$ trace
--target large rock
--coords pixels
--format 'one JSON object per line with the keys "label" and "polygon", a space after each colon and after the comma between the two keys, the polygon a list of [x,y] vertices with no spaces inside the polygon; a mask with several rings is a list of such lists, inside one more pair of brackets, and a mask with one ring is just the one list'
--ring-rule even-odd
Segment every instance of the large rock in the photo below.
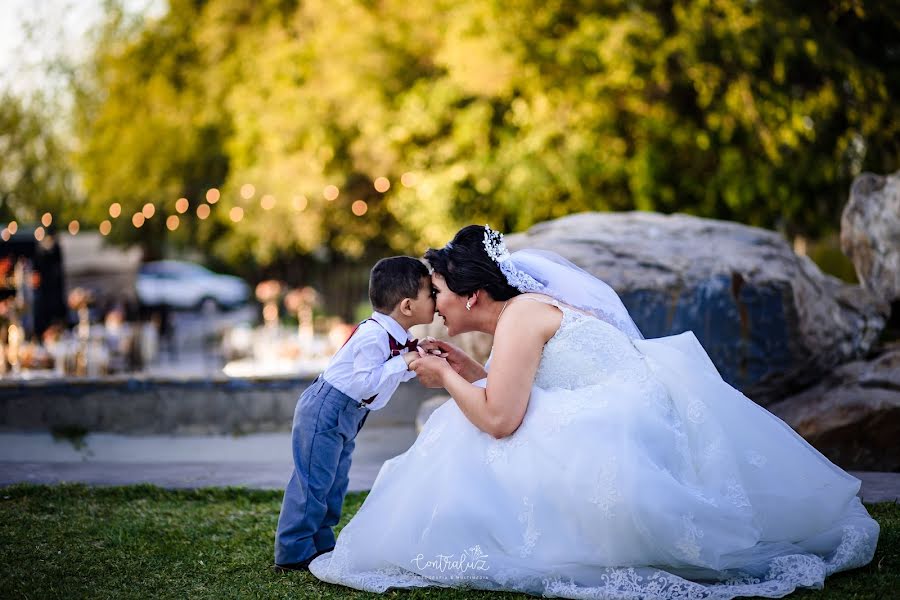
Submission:
{"label": "large rock", "polygon": [[887,348],[881,355],[872,360],[851,362],[840,367],[828,375],[817,385],[793,397],[769,406],[769,410],[784,420],[828,458],[843,468],[880,471],[900,471],[900,353],[900,343]]}
{"label": "large rock", "polygon": [[633,212],[629,213],[584,213],[538,224],[525,233],[507,236],[507,243],[511,250],[532,247],[555,251],[609,283],[619,294],[646,337],[657,337],[693,330],[725,379],[764,406],[814,383],[835,366],[869,353],[885,323],[884,307],[857,286],[849,286],[821,272],[808,258],[796,255],[780,234],[743,225],[688,216]]}
{"label": "large rock", "polygon": [[881,301],[887,303],[900,300],[900,171],[892,175],[886,176],[864,173],[856,178],[851,188],[850,199],[843,212],[841,222],[841,245],[843,252],[852,260],[863,288]]}

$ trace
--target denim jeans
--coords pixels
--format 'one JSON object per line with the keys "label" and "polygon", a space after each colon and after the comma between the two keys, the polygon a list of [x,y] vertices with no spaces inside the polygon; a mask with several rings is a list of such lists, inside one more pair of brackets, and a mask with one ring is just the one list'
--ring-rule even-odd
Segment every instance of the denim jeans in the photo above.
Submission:
{"label": "denim jeans", "polygon": [[275,546],[275,563],[288,564],[303,561],[317,553],[335,546],[335,538],[332,528],[338,523],[349,480],[349,470],[356,437],[370,411],[364,405],[339,391],[320,376],[302,394],[295,409],[292,431],[292,448],[294,469],[285,491],[276,533]]}

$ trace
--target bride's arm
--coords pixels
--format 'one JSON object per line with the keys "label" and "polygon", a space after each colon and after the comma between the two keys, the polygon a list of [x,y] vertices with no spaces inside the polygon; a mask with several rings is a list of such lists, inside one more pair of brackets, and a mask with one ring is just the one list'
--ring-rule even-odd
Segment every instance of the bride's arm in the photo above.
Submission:
{"label": "bride's arm", "polygon": [[513,434],[523,420],[530,396],[531,389],[544,345],[557,330],[561,321],[561,312],[551,305],[530,301],[515,301],[510,303],[498,324],[494,335],[493,356],[486,388],[474,386],[441,359],[434,357],[423,357],[411,365],[418,373],[421,368],[433,368],[437,370],[442,385],[451,395],[460,409],[475,426],[498,439]]}

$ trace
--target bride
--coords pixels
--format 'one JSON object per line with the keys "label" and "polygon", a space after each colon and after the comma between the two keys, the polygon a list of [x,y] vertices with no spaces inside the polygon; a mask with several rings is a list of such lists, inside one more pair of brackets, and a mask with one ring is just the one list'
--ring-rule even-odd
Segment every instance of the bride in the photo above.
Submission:
{"label": "bride", "polygon": [[548,597],[729,599],[738,596],[781,597],[799,587],[821,588],[826,576],[870,562],[880,530],[856,496],[861,483],[828,461],[785,424],[725,383],[692,333],[645,341],[612,288],[553,253],[529,250],[508,254],[500,235],[487,227],[467,226],[444,249],[428,251],[438,309],[451,335],[476,330],[495,335],[491,357],[484,368],[450,344],[435,342],[442,356],[424,355],[412,363],[423,385],[446,388],[453,398],[432,414],[412,448],[384,465],[362,508],[342,531],[334,551],[317,558],[309,568],[319,579],[363,590],[439,586],[519,591]]}

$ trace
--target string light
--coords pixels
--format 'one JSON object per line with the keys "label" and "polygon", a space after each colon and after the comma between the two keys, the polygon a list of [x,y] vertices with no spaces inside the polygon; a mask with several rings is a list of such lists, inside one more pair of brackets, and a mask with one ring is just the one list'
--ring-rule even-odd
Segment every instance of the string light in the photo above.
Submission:
{"label": "string light", "polygon": [[99,231],[101,235],[105,236],[109,234],[111,230],[111,222],[108,220],[104,220],[99,226]]}
{"label": "string light", "polygon": [[45,231],[44,227],[37,227],[35,230],[34,235],[35,239],[39,242],[43,240],[45,236]]}
{"label": "string light", "polygon": [[324,188],[323,195],[326,200],[331,201],[335,200],[339,195],[339,190],[337,186],[333,185],[329,185]]}
{"label": "string light", "polygon": [[204,220],[210,215],[210,206],[206,204],[202,204],[198,206],[196,212],[199,219]]}
{"label": "string light", "polygon": [[179,227],[180,221],[178,216],[174,215],[170,215],[166,220],[166,224],[167,228],[171,231],[175,231]]}
{"label": "string light", "polygon": [[267,210],[271,210],[275,205],[276,199],[272,194],[267,194],[261,197],[260,204],[262,209]]}
{"label": "string light", "polygon": [[417,176],[412,172],[404,172],[401,177],[401,184],[405,187],[409,188],[415,186],[417,182]]}
{"label": "string light", "polygon": [[374,182],[374,188],[380,193],[384,193],[389,190],[391,185],[389,180],[385,177],[377,177]]}
{"label": "string light", "polygon": [[294,196],[293,201],[294,207],[298,212],[305,210],[308,205],[308,198],[304,195]]}
{"label": "string light", "polygon": [[176,211],[180,214],[184,214],[189,208],[189,202],[186,198],[182,197],[177,200],[175,204]]}
{"label": "string light", "polygon": [[52,217],[51,213],[47,212],[45,213],[44,213],[41,219],[42,224],[44,227],[48,227],[51,225],[52,221]]}
{"label": "string light", "polygon": [[243,208],[239,207],[234,207],[229,211],[229,216],[232,221],[236,223],[241,221],[244,216],[244,212]]}
{"label": "string light", "polygon": [[368,206],[366,202],[362,200],[357,200],[352,203],[351,209],[353,214],[359,217],[365,215],[368,209]]}
{"label": "string light", "polygon": [[155,213],[155,206],[151,203],[146,203],[143,207],[141,212],[146,219],[150,219]]}
{"label": "string light", "polygon": [[8,228],[4,228],[0,233],[0,237],[4,242],[9,240],[11,236],[10,232],[9,232]]}
{"label": "string light", "polygon": [[72,220],[68,225],[68,230],[71,235],[77,235],[80,229],[80,223],[76,220]]}
{"label": "string light", "polygon": [[240,194],[243,199],[248,200],[254,196],[255,192],[255,185],[248,183],[241,185]]}
{"label": "string light", "polygon": [[118,218],[121,214],[122,207],[118,202],[114,202],[114,203],[110,205],[109,211],[109,215],[113,218]]}
{"label": "string light", "polygon": [[134,214],[132,218],[132,222],[135,228],[140,228],[144,223],[146,219],[142,211]]}
{"label": "string light", "polygon": [[8,230],[11,235],[15,235],[16,234],[18,229],[18,225],[16,221],[11,221],[8,225]]}
{"label": "string light", "polygon": [[214,204],[219,201],[220,195],[220,191],[216,188],[210,188],[206,193],[206,199],[209,204]]}

